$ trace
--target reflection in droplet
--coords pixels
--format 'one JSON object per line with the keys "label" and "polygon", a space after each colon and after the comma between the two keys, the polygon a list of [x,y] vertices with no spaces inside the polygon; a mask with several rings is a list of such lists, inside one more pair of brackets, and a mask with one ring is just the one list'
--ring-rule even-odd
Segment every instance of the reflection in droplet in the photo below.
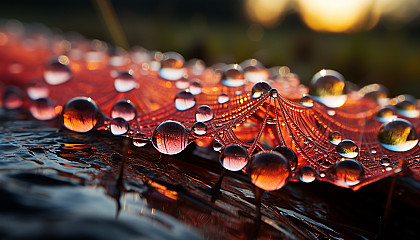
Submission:
{"label": "reflection in droplet", "polygon": [[378,140],[381,145],[385,148],[392,151],[402,152],[407,151],[413,148],[417,145],[418,141],[417,133],[415,129],[411,123],[403,119],[397,119],[383,124],[379,130],[378,135]]}
{"label": "reflection in droplet", "polygon": [[159,76],[164,79],[173,81],[179,79],[183,77],[185,73],[184,64],[184,58],[179,54],[175,52],[168,52],[163,54],[163,58],[161,62],[161,67],[159,71]]}
{"label": "reflection in droplet", "polygon": [[54,103],[48,98],[40,98],[38,99],[33,101],[30,107],[29,106],[29,110],[33,117],[39,120],[50,120],[54,118],[58,115],[55,108],[56,107]]}
{"label": "reflection in droplet", "polygon": [[20,108],[23,104],[24,100],[24,96],[21,90],[18,88],[14,86],[10,86],[6,88],[3,95],[3,106],[6,110],[7,109],[11,110]]}
{"label": "reflection in droplet", "polygon": [[193,94],[188,91],[186,91],[185,90],[177,93],[175,99],[175,106],[177,110],[182,111],[189,109],[195,106],[196,102],[196,100]]}
{"label": "reflection in droplet", "polygon": [[244,77],[242,70],[242,69],[239,65],[235,64],[234,64],[226,66],[222,74],[222,76],[221,83],[226,86],[231,87],[238,87],[244,85],[245,82]]}
{"label": "reflection in droplet", "polygon": [[335,71],[331,70],[327,70],[323,69],[314,75],[311,82],[310,93],[314,99],[322,103],[328,107],[334,108],[342,106],[347,100],[347,96],[344,92],[345,86],[345,81],[343,76],[339,73]]}
{"label": "reflection in droplet", "polygon": [[223,167],[231,171],[236,171],[240,170],[244,168],[248,162],[248,154],[246,149],[241,146],[234,144],[225,147],[221,152],[219,160]]}
{"label": "reflection in droplet", "polygon": [[371,147],[370,152],[372,154],[376,154],[377,152],[376,148],[375,147]]}
{"label": "reflection in droplet", "polygon": [[309,95],[305,95],[301,98],[300,103],[301,105],[307,107],[313,107],[314,103],[314,101]]}
{"label": "reflection in droplet", "polygon": [[303,182],[308,183],[312,182],[316,179],[317,175],[317,173],[315,169],[311,166],[307,165],[308,166],[303,166],[303,167],[299,169],[299,180]]}
{"label": "reflection in droplet", "polygon": [[360,163],[354,160],[346,159],[347,160],[340,161],[336,163],[333,167],[333,169],[332,173],[335,179],[336,184],[340,185],[341,186],[353,186],[359,183],[362,176],[363,176],[364,172],[363,168]]}
{"label": "reflection in droplet", "polygon": [[359,149],[356,143],[350,140],[343,140],[336,146],[336,150],[339,155],[346,158],[354,158],[358,156],[359,150]]}
{"label": "reflection in droplet", "polygon": [[119,117],[112,119],[110,123],[110,130],[112,134],[117,135],[121,135],[125,134],[129,130],[129,126],[126,120],[120,117]]}
{"label": "reflection in droplet", "polygon": [[247,168],[247,172],[250,177],[253,184],[262,189],[268,191],[273,191],[279,189],[284,186],[287,182],[291,172],[289,163],[284,156],[274,151],[264,151],[253,155]]}
{"label": "reflection in droplet", "polygon": [[126,120],[126,121],[130,121],[134,119],[136,116],[136,110],[134,106],[131,101],[127,100],[120,100],[114,104],[111,110],[111,118],[115,118],[120,117]]}
{"label": "reflection in droplet", "polygon": [[342,140],[342,136],[340,132],[336,131],[330,133],[328,138],[329,142],[330,142],[335,145],[338,145]]}
{"label": "reflection in droplet", "polygon": [[407,100],[405,100],[396,104],[395,107],[400,115],[410,118],[415,118],[419,116],[419,111],[416,107],[415,103],[411,101]]}
{"label": "reflection in droplet", "polygon": [[170,121],[161,122],[155,129],[152,135],[152,144],[159,152],[170,155],[176,154],[180,152],[186,148],[189,143],[189,133],[185,127],[181,123],[174,121]]}
{"label": "reflection in droplet", "polygon": [[258,98],[264,94],[270,91],[271,90],[271,86],[267,83],[265,82],[256,82],[252,88],[252,98]]}
{"label": "reflection in droplet", "polygon": [[72,74],[68,66],[59,62],[55,60],[51,62],[45,67],[44,74],[44,78],[47,83],[51,85],[56,85],[64,83],[68,81],[72,78]]}
{"label": "reflection in droplet", "polygon": [[222,147],[222,144],[218,142],[215,142],[213,146],[213,150],[217,152],[221,151]]}
{"label": "reflection in droplet", "polygon": [[100,115],[100,111],[98,107],[94,101],[90,98],[82,97],[77,97],[70,100],[64,105],[62,113],[63,124],[67,129],[78,132],[87,132],[93,129],[96,125],[99,120]]}
{"label": "reflection in droplet", "polygon": [[127,92],[133,89],[138,87],[138,84],[135,78],[128,72],[118,72],[118,75],[115,77],[114,84],[115,89],[119,92]]}
{"label": "reflection in droplet", "polygon": [[388,107],[387,107],[380,109],[377,114],[376,117],[377,120],[384,123],[387,122],[397,119],[397,116],[395,112],[392,108]]}
{"label": "reflection in droplet", "polygon": [[28,87],[27,90],[27,95],[28,95],[30,99],[35,100],[41,98],[47,98],[49,95],[49,89],[47,85],[43,83],[41,79],[33,81]]}
{"label": "reflection in droplet", "polygon": [[195,114],[195,118],[197,122],[206,122],[214,118],[214,114],[212,110],[209,106],[205,105],[201,105],[203,106],[198,107]]}
{"label": "reflection in droplet", "polygon": [[286,146],[278,146],[272,149],[275,151],[283,155],[289,163],[290,166],[292,171],[295,170],[298,164],[298,159],[296,154],[293,150]]}
{"label": "reflection in droplet", "polygon": [[145,134],[140,132],[141,133],[136,133],[133,137],[133,145],[137,147],[142,147],[146,145],[149,141],[149,140]]}
{"label": "reflection in droplet", "polygon": [[191,128],[193,132],[197,135],[204,135],[206,133],[207,129],[207,127],[205,123],[201,122],[195,122],[192,127],[193,128]]}
{"label": "reflection in droplet", "polygon": [[228,102],[230,98],[229,98],[228,94],[224,93],[221,93],[218,97],[218,103],[222,104]]}

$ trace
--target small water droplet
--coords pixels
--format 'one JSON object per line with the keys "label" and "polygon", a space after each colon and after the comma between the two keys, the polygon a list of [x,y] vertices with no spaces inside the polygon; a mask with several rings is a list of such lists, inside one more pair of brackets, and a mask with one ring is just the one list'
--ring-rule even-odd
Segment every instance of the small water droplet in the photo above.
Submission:
{"label": "small water droplet", "polygon": [[177,93],[175,99],[175,106],[177,110],[182,111],[189,109],[195,106],[196,102],[196,100],[193,94],[188,91],[186,91],[185,90]]}
{"label": "small water droplet", "polygon": [[199,59],[192,59],[188,61],[186,65],[190,73],[191,71],[192,75],[197,75],[195,76],[201,75],[204,71],[206,67],[204,61]]}
{"label": "small water droplet", "polygon": [[358,91],[360,95],[364,97],[375,101],[379,104],[381,105],[385,105],[388,104],[389,101],[388,96],[388,89],[382,85],[380,84],[369,84],[362,88]]}
{"label": "small water droplet", "polygon": [[248,162],[248,154],[246,149],[238,145],[234,144],[225,147],[222,151],[219,158],[220,163],[222,164],[224,168],[229,170],[232,171],[236,171],[240,170],[244,168]]}
{"label": "small water droplet", "polygon": [[118,74],[114,81],[114,85],[115,89],[119,92],[127,92],[132,90],[133,89],[138,87],[138,84],[135,78],[128,72],[118,72]]}
{"label": "small water droplet", "polygon": [[119,117],[112,119],[110,123],[110,129],[112,134],[117,135],[122,135],[128,132],[129,128],[129,126],[126,120],[120,117]]}
{"label": "small water droplet", "polygon": [[409,150],[413,148],[417,145],[418,141],[417,133],[415,129],[411,123],[403,119],[397,119],[383,124],[379,130],[378,135],[378,140],[381,145],[385,148],[392,151],[400,152],[404,152]]}
{"label": "small water droplet", "polygon": [[238,87],[244,85],[245,82],[243,73],[242,69],[239,65],[235,64],[231,64],[231,65],[226,66],[222,74],[222,76],[221,83],[226,86],[231,87]]}
{"label": "small water droplet", "polygon": [[256,82],[268,80],[269,74],[268,70],[264,67],[262,63],[255,59],[249,59],[244,61],[239,65],[242,67],[244,74],[245,79],[249,80],[248,81],[256,83]]}
{"label": "small water droplet", "polygon": [[182,78],[178,80],[175,83],[176,87],[179,89],[185,89],[189,88],[190,84],[190,81],[186,78]]}
{"label": "small water droplet", "polygon": [[175,52],[167,52],[163,54],[163,58],[161,62],[161,67],[159,71],[159,76],[164,79],[172,81],[177,80],[183,77],[185,73],[184,64],[185,61],[183,57],[179,54]]}
{"label": "small water droplet", "polygon": [[291,149],[285,146],[278,146],[274,148],[273,151],[275,151],[283,155],[288,161],[292,171],[295,170],[298,164],[298,159],[296,153]]}
{"label": "small water droplet", "polygon": [[49,90],[48,86],[44,83],[43,83],[41,79],[36,79],[38,80],[35,80],[29,85],[27,89],[27,93],[30,99],[35,100],[41,98],[47,98],[49,95]]}
{"label": "small water droplet", "polygon": [[377,152],[376,148],[375,147],[371,147],[370,152],[372,154],[376,154]]}
{"label": "small water droplet", "polygon": [[3,95],[3,107],[6,109],[11,110],[20,108],[23,104],[24,100],[24,95],[22,91],[18,88],[14,86],[10,86],[6,88]]}
{"label": "small water droplet", "polygon": [[395,112],[392,108],[388,107],[387,107],[380,109],[377,114],[376,117],[377,120],[384,123],[387,122],[397,119],[397,116]]}
{"label": "small water droplet", "polygon": [[46,98],[40,98],[38,99],[33,101],[29,109],[33,117],[39,120],[50,120],[54,118],[58,115],[55,108],[56,106],[50,99]]}
{"label": "small water droplet", "polygon": [[314,101],[309,95],[305,95],[301,98],[300,103],[301,105],[307,107],[313,107],[314,103]]}
{"label": "small water droplet", "polygon": [[120,117],[126,120],[126,121],[130,121],[134,119],[136,116],[136,110],[134,106],[131,101],[127,100],[120,100],[113,105],[111,112],[111,118],[115,118]]}
{"label": "small water droplet", "polygon": [[327,113],[328,115],[333,116],[337,113],[336,112],[335,110],[328,110]]}
{"label": "small water droplet", "polygon": [[343,140],[336,146],[336,150],[339,155],[346,158],[354,158],[358,156],[359,150],[359,149],[356,143],[350,140]]}
{"label": "small water droplet", "polygon": [[195,116],[197,122],[206,122],[214,118],[214,114],[212,110],[209,106],[205,105],[201,105],[203,106],[198,107],[196,111]]}
{"label": "small water droplet", "polygon": [[201,122],[195,122],[192,127],[192,131],[197,135],[204,135],[206,133],[207,129],[207,127],[205,123]]}
{"label": "small water droplet", "polygon": [[342,106],[347,100],[347,96],[344,92],[345,86],[345,80],[343,76],[339,73],[335,71],[331,70],[327,70],[323,69],[314,75],[311,82],[310,93],[314,99],[322,103],[328,107],[334,108]]}
{"label": "small water droplet", "polygon": [[386,167],[390,166],[391,162],[391,161],[388,157],[384,157],[379,160],[379,164],[384,167]]}
{"label": "small water droplet", "polygon": [[410,118],[415,118],[419,116],[419,111],[416,106],[414,102],[407,100],[403,100],[405,101],[398,102],[395,106],[395,107],[400,115]]}
{"label": "small water droplet", "polygon": [[268,191],[273,191],[282,188],[287,182],[291,172],[289,164],[285,157],[277,152],[273,151],[264,151],[256,154],[252,157],[249,164],[248,163],[247,172],[250,177],[253,184],[262,189]]}
{"label": "small water droplet", "polygon": [[222,147],[223,147],[221,143],[217,142],[215,142],[213,146],[213,150],[217,152],[221,151]]}
{"label": "small water droplet", "polygon": [[230,98],[229,98],[228,94],[224,93],[221,93],[218,97],[218,103],[222,104],[228,102]]}
{"label": "small water droplet", "polygon": [[277,98],[278,96],[278,91],[275,89],[271,89],[270,92],[270,96],[273,98]]}
{"label": "small water droplet", "polygon": [[362,176],[363,176],[364,172],[363,168],[360,164],[360,163],[354,160],[347,159],[338,162],[333,166],[332,173],[335,178],[335,183],[341,186],[353,186],[359,183]]}
{"label": "small water droplet", "polygon": [[152,135],[152,144],[159,152],[170,155],[176,154],[180,152],[186,148],[189,143],[189,133],[185,127],[181,123],[174,121],[170,121],[161,122],[155,129]]}
{"label": "small water droplet", "polygon": [[149,140],[145,134],[140,132],[141,133],[136,133],[133,137],[133,145],[137,147],[142,147],[146,145],[149,141]]}
{"label": "small water droplet", "polygon": [[194,95],[197,95],[201,93],[202,91],[202,87],[200,82],[198,81],[200,80],[194,80],[196,81],[192,81],[189,87],[189,91]]}
{"label": "small water droplet", "polygon": [[338,145],[342,140],[342,136],[340,132],[336,131],[330,133],[328,138],[329,142],[335,145]]}
{"label": "small water droplet", "polygon": [[62,113],[63,125],[68,129],[77,132],[87,132],[93,129],[96,125],[99,120],[100,115],[100,111],[98,107],[94,101],[90,98],[82,97],[77,97],[70,100],[64,105]]}
{"label": "small water droplet", "polygon": [[317,175],[317,173],[315,169],[311,166],[307,165],[309,166],[303,166],[303,167],[299,169],[299,180],[303,182],[308,183],[312,182],[316,179]]}
{"label": "small water droplet", "polygon": [[67,65],[61,63],[57,60],[53,60],[45,67],[44,74],[44,78],[47,83],[51,85],[56,85],[64,83],[68,81],[72,78],[72,74],[71,71]]}
{"label": "small water droplet", "polygon": [[258,98],[271,90],[271,86],[268,83],[264,82],[256,82],[252,88],[252,98]]}

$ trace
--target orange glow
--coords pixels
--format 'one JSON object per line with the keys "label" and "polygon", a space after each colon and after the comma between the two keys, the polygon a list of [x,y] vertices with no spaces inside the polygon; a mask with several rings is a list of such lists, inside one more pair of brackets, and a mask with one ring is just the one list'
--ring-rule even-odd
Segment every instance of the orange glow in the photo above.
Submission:
{"label": "orange glow", "polygon": [[100,64],[97,62],[87,62],[87,69],[91,70],[95,70],[99,68]]}
{"label": "orange glow", "polygon": [[289,1],[285,0],[247,0],[245,4],[246,11],[248,15],[252,20],[261,24],[265,26],[272,26],[278,23],[283,15],[287,9]]}
{"label": "orange glow", "polygon": [[6,44],[7,44],[8,40],[8,38],[6,34],[0,32],[0,46],[2,46]]}

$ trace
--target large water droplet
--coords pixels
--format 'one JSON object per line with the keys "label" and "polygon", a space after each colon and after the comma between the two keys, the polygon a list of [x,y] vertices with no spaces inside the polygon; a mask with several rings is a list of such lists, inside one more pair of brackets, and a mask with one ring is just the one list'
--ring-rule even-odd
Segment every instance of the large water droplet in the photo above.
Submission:
{"label": "large water droplet", "polygon": [[379,110],[376,116],[377,120],[384,123],[387,122],[397,119],[397,116],[395,112],[392,108],[388,107],[386,107]]}
{"label": "large water droplet", "polygon": [[272,150],[278,152],[284,156],[289,163],[292,171],[295,170],[298,164],[298,159],[296,153],[291,149],[285,146],[277,146]]}
{"label": "large water droplet", "polygon": [[180,152],[186,148],[189,142],[189,133],[185,127],[181,123],[174,121],[165,121],[158,125],[155,129],[152,135],[152,144],[159,152],[170,155],[176,154]]}
{"label": "large water droplet", "polygon": [[267,83],[265,82],[256,82],[252,88],[252,98],[258,98],[264,94],[270,91],[271,90],[271,86]]}
{"label": "large water droplet", "polygon": [[241,146],[234,144],[225,147],[221,152],[219,160],[225,169],[227,169],[231,171],[236,171],[240,170],[244,168],[248,162],[248,154],[246,149]]}
{"label": "large water droplet", "polygon": [[14,86],[10,86],[6,88],[3,95],[3,106],[6,110],[7,109],[11,110],[20,108],[23,104],[24,100],[24,95],[22,91],[18,88]]}
{"label": "large water droplet", "polygon": [[77,97],[70,100],[64,105],[62,113],[63,125],[68,129],[77,132],[87,132],[93,129],[96,125],[99,120],[100,114],[99,108],[96,104],[91,98],[81,97]]}
{"label": "large water droplet", "polygon": [[49,90],[48,86],[44,83],[43,83],[41,79],[37,79],[39,80],[35,80],[28,86],[27,91],[27,93],[30,99],[35,100],[41,98],[47,98],[49,95]]}
{"label": "large water droplet", "polygon": [[315,169],[311,166],[307,165],[309,166],[303,166],[303,167],[299,169],[299,180],[303,182],[308,183],[312,182],[316,179],[317,175],[317,173]]}
{"label": "large water droplet", "polygon": [[403,119],[397,119],[383,124],[379,130],[378,135],[378,140],[381,145],[385,148],[392,151],[402,152],[407,151],[413,148],[417,145],[418,141],[417,134],[415,129],[411,123]]}
{"label": "large water droplet", "polygon": [[221,93],[218,97],[218,103],[222,104],[228,102],[230,98],[229,98],[228,94],[224,93]]}
{"label": "large water droplet", "polygon": [[396,104],[395,107],[400,115],[410,118],[415,118],[419,116],[419,111],[416,107],[415,103],[411,101],[407,100],[405,100]]}
{"label": "large water droplet", "polygon": [[195,122],[192,127],[192,131],[197,135],[204,135],[206,133],[207,129],[207,125],[205,123],[201,122]]}
{"label": "large water droplet", "polygon": [[354,158],[358,156],[359,150],[359,149],[356,143],[350,140],[343,140],[336,146],[336,150],[339,155],[346,158]]}
{"label": "large water droplet", "polygon": [[183,77],[185,73],[184,64],[184,59],[180,54],[173,52],[168,52],[163,54],[163,59],[161,62],[161,67],[159,71],[159,76],[164,79],[173,81],[179,79]]}
{"label": "large water droplet", "polygon": [[242,70],[242,69],[239,65],[235,64],[230,65],[226,66],[222,74],[222,76],[221,83],[226,86],[231,87],[238,87],[244,85],[245,82],[244,77]]}
{"label": "large water droplet", "polygon": [[120,117],[119,117],[112,119],[110,123],[110,130],[112,134],[117,135],[122,135],[128,132],[129,128],[129,126],[126,120]]}
{"label": "large water droplet", "polygon": [[360,164],[360,163],[354,160],[347,159],[338,162],[333,166],[332,173],[335,179],[335,183],[341,186],[352,186],[357,184],[360,182],[360,178],[363,176],[364,172],[363,168]]}
{"label": "large water droplet", "polygon": [[347,95],[344,94],[345,85],[345,81],[343,76],[339,73],[335,71],[331,70],[327,70],[323,69],[314,75],[311,82],[310,94],[312,95],[314,99],[322,103],[328,107],[334,108],[342,106],[347,100]]}
{"label": "large water droplet", "polygon": [[134,106],[131,101],[127,100],[120,100],[113,105],[111,112],[111,118],[115,118],[120,117],[126,120],[126,121],[130,121],[134,119],[136,116],[136,110]]}
{"label": "large water droplet", "polygon": [[59,61],[55,60],[51,62],[45,67],[44,74],[44,78],[47,83],[51,85],[56,85],[64,83],[68,81],[72,78],[72,74],[68,66],[59,62]]}
{"label": "large water droplet", "polygon": [[55,108],[56,107],[55,105],[50,99],[46,98],[40,98],[38,99],[33,101],[29,109],[33,117],[39,120],[50,120],[54,118],[58,115]]}
{"label": "large water droplet", "polygon": [[302,106],[309,107],[313,107],[314,103],[314,100],[308,95],[306,95],[302,97],[300,101],[300,103]]}
{"label": "large water droplet", "polygon": [[268,191],[273,191],[279,189],[284,186],[287,182],[291,172],[289,163],[284,156],[274,151],[264,151],[256,154],[252,157],[249,164],[247,168],[247,172],[251,179],[253,184],[262,189]]}
{"label": "large water droplet", "polygon": [[342,136],[340,132],[336,131],[330,133],[328,138],[329,142],[330,142],[335,145],[338,145],[342,140]]}
{"label": "large water droplet", "polygon": [[196,111],[195,116],[197,122],[206,122],[214,118],[214,114],[212,110],[209,106],[205,105],[201,105],[203,106],[198,107]]}
{"label": "large water droplet", "polygon": [[175,106],[177,110],[182,111],[189,109],[195,106],[196,102],[194,95],[189,92],[184,90],[177,93],[175,99]]}
{"label": "large water droplet", "polygon": [[115,77],[114,84],[115,89],[119,92],[127,92],[133,89],[138,87],[138,84],[135,78],[128,72],[118,72],[118,75]]}
{"label": "large water droplet", "polygon": [[133,137],[133,145],[135,145],[137,147],[142,147],[146,145],[149,141],[149,140],[145,134],[140,132],[141,133],[136,133]]}

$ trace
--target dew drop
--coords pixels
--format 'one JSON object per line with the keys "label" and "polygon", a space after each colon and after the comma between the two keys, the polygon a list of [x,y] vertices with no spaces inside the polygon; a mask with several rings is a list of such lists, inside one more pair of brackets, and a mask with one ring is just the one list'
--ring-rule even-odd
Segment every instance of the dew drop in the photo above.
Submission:
{"label": "dew drop", "polygon": [[163,122],[156,127],[152,135],[152,144],[159,152],[170,155],[176,154],[180,152],[186,148],[189,143],[189,133],[185,127],[179,122],[173,121],[168,120],[168,121]]}
{"label": "dew drop", "polygon": [[248,81],[256,83],[256,82],[268,80],[269,74],[268,70],[264,67],[262,63],[255,59],[248,59],[241,63],[240,66],[242,67],[244,74],[245,79],[249,80]]}
{"label": "dew drop", "polygon": [[207,131],[207,125],[205,123],[201,122],[195,122],[192,127],[192,131],[197,135],[204,135]]}
{"label": "dew drop", "polygon": [[314,99],[322,103],[328,107],[334,108],[342,106],[347,100],[347,95],[344,94],[345,85],[345,81],[343,76],[339,73],[335,71],[331,70],[327,70],[323,69],[314,75],[311,82],[310,93]]}
{"label": "dew drop", "polygon": [[379,130],[378,135],[378,140],[381,145],[385,148],[392,151],[400,152],[404,152],[409,150],[413,148],[417,145],[418,141],[417,133],[415,129],[411,123],[403,119],[397,119],[383,124]]}
{"label": "dew drop", "polygon": [[111,118],[115,118],[119,117],[125,119],[126,121],[130,121],[134,119],[136,116],[136,110],[134,106],[131,101],[127,100],[120,100],[114,104],[111,110]]}
{"label": "dew drop", "polygon": [[30,99],[35,100],[41,98],[47,98],[49,95],[49,90],[48,86],[39,79],[34,81],[28,86],[27,91],[27,95],[28,95]]}
{"label": "dew drop", "polygon": [[124,118],[118,117],[113,119],[112,119],[110,123],[110,129],[112,134],[117,135],[122,135],[128,132],[129,128],[129,126],[127,122]]}
{"label": "dew drop", "polygon": [[12,110],[20,108],[23,104],[24,100],[24,95],[22,91],[18,88],[14,86],[10,86],[6,88],[3,95],[3,106],[5,109]]}
{"label": "dew drop", "polygon": [[301,105],[307,107],[313,107],[314,103],[314,101],[309,95],[305,95],[301,98],[300,103]]}
{"label": "dew drop", "polygon": [[197,95],[201,93],[202,92],[202,88],[201,83],[197,80],[192,82],[191,83],[189,87],[189,91],[194,95]]}
{"label": "dew drop", "polygon": [[115,77],[114,84],[115,89],[119,92],[127,92],[132,90],[133,89],[138,87],[138,84],[135,78],[128,72],[118,72],[118,75]]}
{"label": "dew drop", "polygon": [[191,75],[197,75],[195,76],[201,75],[204,71],[206,67],[204,61],[199,59],[192,59],[188,61],[186,65],[187,65],[188,70],[193,74]]}
{"label": "dew drop", "polygon": [[336,146],[336,150],[339,155],[346,158],[354,158],[358,156],[359,150],[359,149],[356,143],[350,140],[343,140]]}
{"label": "dew drop", "polygon": [[196,102],[196,100],[194,96],[191,92],[187,91],[184,90],[177,93],[175,99],[175,106],[177,110],[182,111],[189,109],[195,106]]}
{"label": "dew drop", "polygon": [[47,65],[44,70],[44,74],[43,75],[46,82],[51,85],[56,85],[64,83],[68,81],[72,78],[72,74],[71,71],[67,65],[61,63],[57,60],[54,60],[48,64]]}
{"label": "dew drop", "polygon": [[222,144],[218,142],[215,142],[213,146],[213,150],[217,152],[221,151],[222,147]]}
{"label": "dew drop", "polygon": [[375,101],[379,104],[382,105],[386,105],[388,102],[389,101],[388,96],[388,89],[382,85],[380,84],[370,84],[366,86],[365,86],[358,91],[360,95],[364,97]]}
{"label": "dew drop", "polygon": [[395,107],[396,108],[398,113],[408,118],[415,118],[419,116],[419,111],[416,107],[415,103],[411,101],[407,100],[405,100],[396,104]]}
{"label": "dew drop", "polygon": [[176,87],[179,89],[185,89],[189,88],[190,84],[190,81],[186,78],[182,78],[178,80],[175,83]]}
{"label": "dew drop", "polygon": [[214,118],[214,114],[212,110],[209,106],[205,105],[201,105],[203,106],[198,107],[195,114],[195,118],[197,122],[206,122]]}
{"label": "dew drop", "polygon": [[293,150],[288,147],[284,146],[278,146],[273,149],[273,150],[283,155],[289,163],[290,167],[292,171],[295,170],[298,164],[298,159],[296,154]]}
{"label": "dew drop", "polygon": [[364,172],[363,168],[360,164],[360,163],[354,160],[347,159],[338,162],[333,166],[332,173],[335,179],[335,183],[341,186],[353,186],[359,183],[360,182],[360,178],[363,176]]}
{"label": "dew drop", "polygon": [[303,167],[299,169],[299,180],[303,182],[308,183],[312,182],[316,179],[317,175],[317,173],[315,169],[311,166],[307,165],[309,166],[303,166]]}
{"label": "dew drop", "polygon": [[327,111],[327,114],[331,116],[333,116],[337,113],[336,112],[335,110],[331,110],[331,109]]}
{"label": "dew drop", "polygon": [[376,116],[376,118],[379,122],[383,122],[383,123],[391,121],[397,119],[397,116],[395,112],[392,108],[388,107],[386,107],[379,110]]}
{"label": "dew drop", "polygon": [[230,98],[229,98],[228,94],[224,93],[221,93],[218,97],[218,103],[222,104],[228,102]]}
{"label": "dew drop", "polygon": [[168,52],[163,54],[163,58],[161,62],[161,67],[159,71],[159,76],[164,79],[172,81],[177,80],[183,77],[185,73],[184,64],[184,58],[179,54],[175,52]]}
{"label": "dew drop", "polygon": [[258,98],[271,90],[271,86],[268,83],[264,82],[256,82],[252,88],[252,98]]}
{"label": "dew drop", "polygon": [[386,167],[390,166],[391,162],[391,161],[388,157],[384,157],[379,160],[379,164],[384,167]]}
{"label": "dew drop", "polygon": [[252,157],[249,164],[247,168],[247,172],[249,175],[253,184],[262,189],[268,191],[273,191],[282,188],[287,182],[291,172],[289,163],[284,156],[274,151],[264,151],[256,154]]}
{"label": "dew drop", "polygon": [[377,153],[377,149],[375,147],[371,147],[370,150],[371,155],[372,154],[376,154]]}
{"label": "dew drop", "polygon": [[90,98],[84,97],[77,97],[70,100],[64,105],[62,113],[63,125],[68,129],[77,132],[87,132],[93,129],[96,125],[99,120],[100,115],[100,111],[98,107],[94,101]]}
{"label": "dew drop", "polygon": [[226,66],[222,74],[222,76],[221,83],[226,86],[231,87],[238,87],[244,85],[245,82],[243,73],[242,69],[239,65],[235,64],[231,64],[231,65]]}
{"label": "dew drop", "polygon": [[244,168],[248,162],[248,154],[246,149],[241,146],[234,144],[225,147],[222,151],[220,155],[219,160],[223,167],[228,170],[232,171],[236,171],[240,170]]}
{"label": "dew drop", "polygon": [[40,98],[38,99],[33,101],[30,107],[29,106],[29,110],[33,117],[39,120],[50,120],[54,118],[58,115],[55,108],[56,107],[54,103],[48,98]]}
{"label": "dew drop", "polygon": [[137,147],[142,147],[146,145],[149,141],[148,137],[143,133],[139,132],[141,133],[136,133],[133,137],[133,145]]}
{"label": "dew drop", "polygon": [[329,142],[335,145],[338,145],[342,140],[342,136],[340,132],[336,131],[330,133],[328,138]]}
{"label": "dew drop", "polygon": [[271,89],[270,92],[270,96],[273,98],[277,98],[278,96],[278,91],[275,89]]}

